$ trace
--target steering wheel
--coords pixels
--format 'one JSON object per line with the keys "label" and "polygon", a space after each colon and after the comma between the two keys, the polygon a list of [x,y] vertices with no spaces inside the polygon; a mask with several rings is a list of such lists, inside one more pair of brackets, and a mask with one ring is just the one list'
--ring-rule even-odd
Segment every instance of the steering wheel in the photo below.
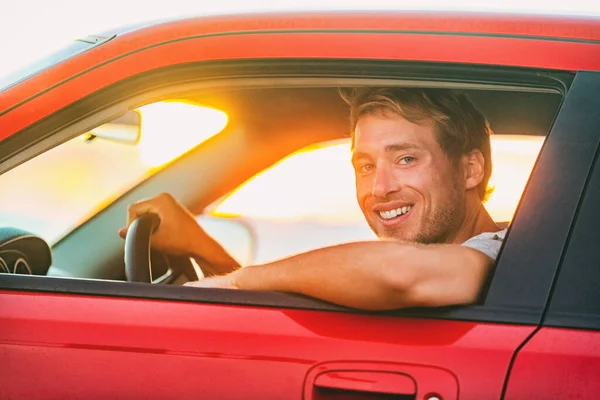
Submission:
{"label": "steering wheel", "polygon": [[139,216],[130,225],[128,229],[125,241],[125,273],[127,281],[131,282],[158,283],[166,284],[171,283],[176,280],[179,276],[184,275],[190,280],[194,280],[198,279],[196,272],[189,258],[190,257],[164,255],[168,266],[168,270],[163,276],[154,278],[152,274],[151,251],[151,237],[160,224],[160,219],[158,215],[152,213]]}

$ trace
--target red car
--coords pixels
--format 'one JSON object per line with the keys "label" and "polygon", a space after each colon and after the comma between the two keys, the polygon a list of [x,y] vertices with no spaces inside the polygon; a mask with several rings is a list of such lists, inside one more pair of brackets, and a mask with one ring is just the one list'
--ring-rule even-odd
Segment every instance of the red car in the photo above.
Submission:
{"label": "red car", "polygon": [[[600,391],[600,234],[600,166],[597,161],[600,138],[600,19],[487,14],[361,13],[276,14],[194,18],[128,28],[89,37],[0,84],[0,225],[0,324],[0,398],[10,398],[411,399],[519,399],[594,398]],[[466,92],[487,117],[509,160],[499,161],[509,179],[528,181],[514,214],[499,221],[511,224],[482,302],[473,306],[402,310],[377,313],[354,310],[291,294],[180,287],[199,272],[188,260],[149,255],[149,233],[141,222],[125,244],[116,233],[124,222],[129,203],[167,191],[198,215],[202,223],[213,226],[243,259],[250,255],[245,218],[218,218],[214,207],[242,190],[248,180],[300,151],[347,142],[348,111],[339,95],[340,88],[368,85],[442,88]],[[284,189],[270,186],[255,202],[269,211],[286,211],[287,202],[268,202]],[[530,143],[538,143],[533,171],[505,170],[531,152]],[[88,207],[74,220],[57,228],[56,220],[82,203]],[[190,123],[183,110],[189,108],[221,110]],[[276,225],[280,242],[292,241],[298,225]],[[300,170],[287,181],[314,181],[323,170]],[[176,103],[165,124],[149,116],[157,103],[163,111]],[[186,139],[185,149],[169,153],[174,143]],[[159,141],[142,151],[145,135]],[[126,282],[128,277],[144,274],[146,282]],[[139,251],[142,259],[131,259],[131,251]],[[140,167],[147,156],[155,165]],[[322,194],[317,209],[331,197]]]}

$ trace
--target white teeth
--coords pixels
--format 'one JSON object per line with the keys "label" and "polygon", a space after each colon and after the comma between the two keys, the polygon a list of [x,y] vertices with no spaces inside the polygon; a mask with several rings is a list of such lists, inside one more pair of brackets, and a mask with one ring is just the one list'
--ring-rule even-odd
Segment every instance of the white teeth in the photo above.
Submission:
{"label": "white teeth", "polygon": [[391,219],[401,215],[405,214],[412,209],[413,206],[405,206],[403,207],[388,211],[380,211],[379,213],[382,219]]}

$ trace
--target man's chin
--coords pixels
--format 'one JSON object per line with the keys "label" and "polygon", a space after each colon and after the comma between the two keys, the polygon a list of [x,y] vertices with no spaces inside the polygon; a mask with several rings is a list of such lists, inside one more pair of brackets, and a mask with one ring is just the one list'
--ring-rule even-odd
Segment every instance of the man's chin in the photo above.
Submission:
{"label": "man's chin", "polygon": [[381,228],[375,231],[376,235],[382,240],[392,240],[412,242],[417,242],[418,235],[411,232],[407,232],[404,230],[401,231],[397,229],[393,229],[381,227]]}

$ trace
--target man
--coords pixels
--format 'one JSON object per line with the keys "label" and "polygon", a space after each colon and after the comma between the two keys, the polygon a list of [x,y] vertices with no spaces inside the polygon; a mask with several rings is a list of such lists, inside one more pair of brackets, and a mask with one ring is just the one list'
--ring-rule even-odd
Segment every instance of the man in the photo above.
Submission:
{"label": "man", "polygon": [[[128,211],[128,224],[139,215],[154,211],[161,217],[161,224],[152,239],[154,248],[170,253],[187,255],[208,262],[203,268],[206,278],[189,284],[191,286],[293,292],[318,298],[345,306],[370,310],[396,309],[404,307],[467,304],[476,302],[500,248],[505,231],[500,231],[482,204],[489,193],[487,186],[491,172],[490,130],[486,121],[465,96],[442,90],[363,88],[354,90],[344,96],[350,107],[353,152],[352,161],[356,178],[357,200],[368,223],[381,240],[346,244],[319,249],[267,264],[242,268],[210,237],[199,227],[193,216],[167,194],[132,205]],[[124,237],[127,231],[124,227],[119,233]]]}

